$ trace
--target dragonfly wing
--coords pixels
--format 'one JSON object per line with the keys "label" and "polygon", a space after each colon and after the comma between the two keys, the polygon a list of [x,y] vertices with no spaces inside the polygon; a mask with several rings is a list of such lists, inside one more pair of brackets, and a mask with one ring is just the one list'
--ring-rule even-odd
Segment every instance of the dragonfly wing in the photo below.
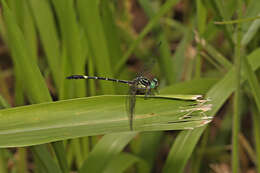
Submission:
{"label": "dragonfly wing", "polygon": [[131,132],[133,129],[133,121],[135,109],[136,97],[137,87],[134,85],[133,84],[130,88],[129,93],[127,97],[129,97],[126,100],[126,107],[129,120],[130,128]]}

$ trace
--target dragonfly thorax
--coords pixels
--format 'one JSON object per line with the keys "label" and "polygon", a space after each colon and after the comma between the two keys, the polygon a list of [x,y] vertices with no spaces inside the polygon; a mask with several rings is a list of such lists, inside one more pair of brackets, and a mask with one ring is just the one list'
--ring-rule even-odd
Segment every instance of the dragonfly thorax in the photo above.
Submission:
{"label": "dragonfly thorax", "polygon": [[153,89],[157,87],[158,87],[158,80],[159,79],[155,78],[151,80],[148,79],[144,77],[138,77],[137,79],[136,77],[137,87],[139,89]]}

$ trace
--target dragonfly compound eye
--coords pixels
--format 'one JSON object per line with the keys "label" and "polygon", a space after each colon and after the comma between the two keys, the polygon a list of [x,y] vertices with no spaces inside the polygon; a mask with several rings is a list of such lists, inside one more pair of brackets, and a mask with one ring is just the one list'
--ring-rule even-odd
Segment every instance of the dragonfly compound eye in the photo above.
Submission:
{"label": "dragonfly compound eye", "polygon": [[155,78],[151,81],[150,88],[156,88],[158,85],[158,80],[159,79]]}

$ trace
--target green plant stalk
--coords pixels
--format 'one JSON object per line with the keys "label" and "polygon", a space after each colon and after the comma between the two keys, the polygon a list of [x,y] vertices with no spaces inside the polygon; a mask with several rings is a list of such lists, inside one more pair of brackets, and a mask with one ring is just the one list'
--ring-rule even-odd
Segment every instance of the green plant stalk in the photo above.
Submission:
{"label": "green plant stalk", "polygon": [[257,17],[253,17],[241,19],[226,21],[220,21],[222,22],[218,21],[215,21],[214,24],[222,25],[231,24],[241,23],[254,21],[258,19],[260,19],[260,16],[255,16]]}
{"label": "green plant stalk", "polygon": [[195,58],[196,58],[196,63],[195,61],[196,66],[195,71],[195,78],[200,78],[201,74],[201,62],[202,64],[201,59],[200,53],[201,51],[201,47],[199,44],[197,47],[197,52],[198,52]]}
{"label": "green plant stalk", "polygon": [[[201,0],[197,0],[196,3],[196,9],[197,13],[196,18],[196,28],[197,26],[199,36],[202,37],[205,31],[206,26],[207,10],[204,5],[202,1]],[[195,65],[196,65],[195,70],[195,78],[200,78],[201,74],[201,57],[200,55],[202,48],[200,44],[198,44],[197,47],[197,55],[194,57],[196,58]]]}
{"label": "green plant stalk", "polygon": [[236,36],[235,55],[235,75],[236,75],[235,79],[236,85],[236,89],[234,97],[234,111],[233,118],[232,137],[232,172],[234,172],[238,173],[239,171],[239,142],[238,137],[240,129],[240,84],[240,79],[241,59],[241,41],[242,35],[241,30],[241,26],[242,25],[238,24],[236,30]]}
{"label": "green plant stalk", "polygon": [[260,125],[259,127],[260,122],[259,111],[258,112],[254,106],[251,106],[252,110],[253,120],[253,129],[255,141],[256,155],[256,159],[257,163],[256,164],[257,168],[257,172],[259,173],[260,171],[260,132],[259,134],[260,130]]}
{"label": "green plant stalk", "polygon": [[[252,94],[255,101],[258,112],[260,112],[260,86],[258,82],[257,77],[247,59],[245,58],[244,57],[243,62],[245,74],[248,80],[250,88],[251,88]],[[257,169],[259,173],[260,171],[260,133],[259,135],[260,128],[259,114],[257,115],[256,110],[255,112],[253,108],[252,111],[253,109],[253,128],[255,141],[257,162]]]}

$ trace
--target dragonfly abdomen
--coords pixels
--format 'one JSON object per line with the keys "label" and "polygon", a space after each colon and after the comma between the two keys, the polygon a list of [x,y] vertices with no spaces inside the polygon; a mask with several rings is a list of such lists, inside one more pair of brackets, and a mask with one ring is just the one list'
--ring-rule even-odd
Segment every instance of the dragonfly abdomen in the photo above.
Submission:
{"label": "dragonfly abdomen", "polygon": [[93,76],[77,75],[71,75],[73,76],[68,76],[67,79],[88,79],[103,80],[115,82],[128,84],[132,84],[132,81],[122,80],[110,78],[102,77]]}

